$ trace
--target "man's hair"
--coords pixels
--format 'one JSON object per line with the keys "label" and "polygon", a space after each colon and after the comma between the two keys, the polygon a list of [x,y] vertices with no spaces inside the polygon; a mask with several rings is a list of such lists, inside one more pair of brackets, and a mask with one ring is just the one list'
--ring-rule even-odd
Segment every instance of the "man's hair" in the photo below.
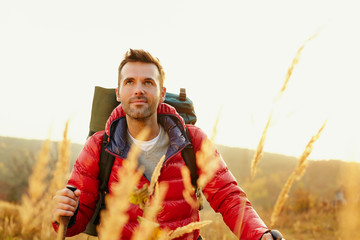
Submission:
{"label": "man's hair", "polygon": [[145,51],[142,49],[129,49],[125,54],[124,58],[120,64],[118,70],[118,87],[120,87],[120,74],[122,69],[126,63],[131,62],[137,62],[150,63],[155,64],[159,72],[160,78],[160,89],[162,89],[164,83],[165,77],[165,73],[159,59],[152,56],[149,52]]}

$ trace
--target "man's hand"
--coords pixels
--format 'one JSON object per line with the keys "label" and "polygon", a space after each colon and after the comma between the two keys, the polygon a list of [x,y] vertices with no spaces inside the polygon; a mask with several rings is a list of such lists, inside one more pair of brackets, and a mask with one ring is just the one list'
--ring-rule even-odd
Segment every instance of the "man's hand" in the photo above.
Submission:
{"label": "man's hand", "polygon": [[269,233],[265,233],[260,240],[274,240],[270,232]]}
{"label": "man's hand", "polygon": [[73,216],[78,206],[79,198],[82,192],[78,189],[73,192],[67,188],[65,188],[56,192],[55,196],[53,197],[53,201],[55,206],[53,210],[53,221],[60,222],[60,216],[69,216],[69,217]]}
{"label": "man's hand", "polygon": [[264,234],[260,240],[285,240],[282,235],[278,230],[271,230],[271,231]]}

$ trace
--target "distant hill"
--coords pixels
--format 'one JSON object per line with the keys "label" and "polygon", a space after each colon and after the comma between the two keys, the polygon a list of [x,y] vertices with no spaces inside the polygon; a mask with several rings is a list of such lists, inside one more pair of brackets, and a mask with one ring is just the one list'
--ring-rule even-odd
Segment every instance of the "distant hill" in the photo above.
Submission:
{"label": "distant hill", "polygon": [[[250,180],[250,168],[252,159],[254,155],[254,150],[229,147],[218,145],[218,149],[229,168],[237,180],[239,184],[246,192],[253,204],[265,207],[273,206],[284,184],[289,176],[296,167],[298,161],[295,157],[265,152],[263,158],[259,161],[257,175],[253,181]],[[354,163],[350,163],[338,160],[329,160],[315,161],[309,160],[307,169],[303,177],[297,182],[295,182],[290,193],[291,196],[296,190],[301,189],[311,194],[313,198],[319,201],[332,201],[336,192],[344,183],[343,177],[345,167]]]}
{"label": "distant hill", "polygon": [[[33,166],[36,160],[36,157],[42,146],[44,141],[40,140],[23,139],[19,138],[5,137],[0,136],[0,199],[11,201],[19,201],[22,193],[27,189],[28,182],[28,178],[32,172]],[[70,165],[72,166],[75,162],[77,157],[83,146],[80,144],[71,144],[70,155]],[[58,142],[52,142],[50,157],[50,167],[54,167],[58,152]]]}
{"label": "distant hill", "polygon": [[[37,154],[40,150],[44,141],[45,140],[24,139],[20,138],[6,137],[0,136],[0,162],[4,162],[8,161],[14,157],[18,157],[22,156],[26,152],[30,154]],[[75,161],[83,146],[83,145],[79,144],[72,143],[70,151],[71,156],[70,157],[72,162],[76,162]],[[52,143],[52,154],[57,154],[57,148],[58,142],[54,141]]]}
{"label": "distant hill", "polygon": [[[253,204],[265,207],[273,205],[276,199],[288,177],[295,168],[297,163],[297,158],[278,154],[268,153],[264,153],[263,157],[259,163],[257,175],[253,181],[250,180],[250,167],[254,152],[253,150],[217,145],[218,149],[229,168],[237,180],[239,184],[246,192]],[[18,138],[0,137],[0,199],[18,201],[27,184],[27,178],[30,174],[38,152],[41,148],[43,141],[22,139]],[[301,180],[295,183],[292,189],[292,194],[295,190],[300,188],[308,192],[315,198],[321,200],[332,199],[337,189],[343,184],[341,176],[341,170],[347,163],[337,160],[329,161],[310,161],[305,174]],[[71,144],[71,166],[73,165],[83,146],[80,144]],[[51,157],[55,161],[57,154],[57,142],[53,142]],[[24,176],[20,178],[16,176]]]}

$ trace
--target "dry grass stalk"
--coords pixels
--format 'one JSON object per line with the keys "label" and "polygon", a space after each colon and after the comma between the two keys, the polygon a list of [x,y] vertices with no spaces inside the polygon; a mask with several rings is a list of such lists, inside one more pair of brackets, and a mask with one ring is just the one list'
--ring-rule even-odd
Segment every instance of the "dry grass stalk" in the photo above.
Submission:
{"label": "dry grass stalk", "polygon": [[159,176],[160,176],[162,166],[165,160],[165,155],[163,155],[160,160],[157,164],[152,175],[149,188],[149,194],[152,195],[155,191],[155,185],[157,184]]}
{"label": "dry grass stalk", "polygon": [[216,151],[214,144],[209,140],[205,139],[202,144],[200,151],[196,152],[196,161],[197,165],[201,172],[197,181],[197,185],[200,189],[201,188],[205,187],[208,182],[212,179],[215,174],[217,169],[218,169],[220,161],[220,156]]}
{"label": "dry grass stalk", "polygon": [[298,63],[302,52],[306,44],[313,39],[318,35],[318,32],[316,32],[316,33],[306,40],[297,51],[297,52],[293,60],[291,65],[288,69],[283,85],[275,101],[279,100],[282,95],[285,91],[287,87],[289,80],[295,67]]}
{"label": "dry grass stalk", "polygon": [[184,184],[183,196],[186,201],[192,208],[197,209],[199,208],[198,203],[193,197],[195,193],[195,190],[191,182],[190,171],[187,166],[183,166],[181,169],[181,172]]}
{"label": "dry grass stalk", "polygon": [[263,131],[255,153],[253,158],[251,162],[251,177],[252,179],[255,177],[257,168],[257,165],[261,159],[263,155],[263,150],[265,143],[266,138],[268,129],[270,125],[272,117],[272,113],[270,113],[268,120],[265,127]]}
{"label": "dry grass stalk", "polygon": [[[257,149],[252,160],[251,165],[251,176],[252,180],[255,177],[256,173],[256,168],[263,155],[263,150],[265,142],[266,136],[272,117],[273,109],[270,114],[266,125],[263,131],[262,135],[258,144]],[[318,32],[317,32],[304,42],[304,43],[298,50],[294,58],[290,67],[289,67],[284,81],[282,87],[279,92],[277,96],[274,100],[274,104],[279,100],[285,91],[287,87],[290,78],[295,67],[298,63],[300,58],[301,53],[307,43],[313,39],[317,36]]]}
{"label": "dry grass stalk", "polygon": [[135,231],[132,240],[153,239],[157,239],[158,235],[160,235],[161,231],[157,222],[156,217],[159,212],[162,208],[162,203],[166,194],[168,190],[168,186],[166,183],[163,183],[159,184],[155,192],[154,198],[152,198],[149,205],[145,208],[144,213],[144,217],[142,218],[141,219],[139,228]]}
{"label": "dry grass stalk", "polygon": [[45,203],[43,198],[46,190],[48,186],[46,182],[46,179],[49,173],[49,155],[51,144],[50,140],[48,138],[43,144],[42,148],[38,155],[38,159],[34,167],[33,173],[29,178],[29,183],[28,194],[24,194],[22,198],[22,203],[20,207],[21,215],[21,219],[22,233],[25,235],[34,235],[41,231],[41,226],[43,222],[42,216],[44,215],[44,209],[47,203]]}
{"label": "dry grass stalk", "polygon": [[318,131],[317,134],[314,135],[307,144],[304,151],[300,157],[299,160],[298,164],[296,168],[296,175],[299,180],[303,175],[304,174],[308,163],[307,160],[308,156],[309,156],[313,149],[313,144],[317,141],[320,136],[321,133],[325,127],[327,122],[326,120]]}
{"label": "dry grass stalk", "polygon": [[[129,200],[131,195],[136,187],[143,173],[143,169],[139,169],[137,172],[137,160],[140,153],[140,148],[134,144],[133,144],[128,154],[127,159],[123,161],[123,166],[118,172],[118,176],[119,182],[112,184],[112,194],[107,196],[105,200],[106,200],[107,209],[101,212],[101,223],[99,229],[98,228],[100,239],[115,240],[120,239],[123,227],[127,222],[129,217],[126,212],[130,204]],[[147,129],[142,131],[138,137],[140,139],[144,139],[149,134],[149,130]]]}
{"label": "dry grass stalk", "polygon": [[24,196],[24,198],[28,198],[32,203],[36,203],[40,201],[44,194],[48,186],[46,182],[46,178],[47,178],[50,170],[48,164],[49,166],[49,156],[51,145],[50,139],[48,139],[44,141],[42,148],[37,157],[37,161],[34,167],[34,169],[30,177],[29,176],[29,181],[28,194]]}
{"label": "dry grass stalk", "polygon": [[63,132],[63,139],[59,144],[59,150],[58,159],[56,163],[55,169],[52,174],[53,178],[50,184],[50,192],[54,193],[58,190],[63,188],[65,186],[67,174],[69,173],[70,151],[70,140],[69,140],[67,135],[68,131],[69,121],[67,121],[65,125],[65,128]]}
{"label": "dry grass stalk", "polygon": [[41,235],[41,239],[51,239],[51,235],[53,231],[51,230],[52,226],[48,223],[51,222],[51,212],[54,207],[53,203],[52,198],[57,190],[64,188],[66,183],[66,179],[69,173],[70,154],[70,150],[71,144],[69,137],[68,139],[68,134],[69,120],[65,123],[65,127],[63,133],[63,137],[62,141],[58,145],[58,158],[55,167],[54,171],[52,173],[52,179],[50,183],[50,187],[44,197],[44,202],[47,203],[44,208],[45,213],[43,218]]}
{"label": "dry grass stalk", "polygon": [[196,152],[196,163],[198,167],[200,170],[200,174],[198,179],[197,180],[197,185],[200,189],[206,186],[206,185],[213,177],[215,173],[219,166],[220,160],[220,156],[216,150],[214,145],[213,142],[215,140],[217,132],[217,127],[220,117],[221,109],[220,109],[215,123],[213,129],[212,134],[210,140],[209,139],[205,139],[202,143],[200,150],[200,151]]}
{"label": "dry grass stalk", "polygon": [[49,155],[51,147],[50,139],[47,139],[44,143],[42,148],[38,155],[38,158],[32,174],[29,179],[29,187],[28,194],[23,195],[21,206],[19,208],[21,212],[21,218],[22,234],[24,237],[28,236],[32,236],[32,238],[47,239],[52,239],[55,237],[55,233],[51,228],[51,217],[53,206],[52,198],[54,192],[65,185],[65,181],[64,177],[69,163],[69,157],[70,141],[67,139],[68,123],[67,121],[64,131],[64,139],[60,145],[59,154],[59,158],[56,164],[56,168],[53,173],[53,178],[50,185],[50,190],[49,185],[46,180],[50,172],[49,163]]}
{"label": "dry grass stalk", "polygon": [[183,227],[178,227],[178,228],[174,230],[169,232],[169,240],[177,238],[183,236],[183,235],[194,231],[195,230],[200,229],[200,228],[205,226],[211,223],[213,221],[207,220],[206,221],[194,222],[191,223]]}
{"label": "dry grass stalk", "polygon": [[271,227],[275,227],[274,226],[277,221],[278,217],[279,216],[283,206],[288,197],[288,194],[294,181],[298,180],[302,177],[305,172],[307,164],[307,158],[310,154],[312,151],[314,142],[320,137],[320,135],[326,124],[326,120],[318,131],[310,140],[306,146],[304,151],[302,155],[300,156],[298,164],[296,168],[289,177],[282,190],[278,198],[274,207],[274,209],[271,216]]}
{"label": "dry grass stalk", "polygon": [[[212,179],[216,172],[219,166],[220,160],[220,155],[216,150],[212,140],[214,141],[217,133],[217,126],[219,121],[221,109],[220,108],[212,133],[211,140],[207,139],[203,141],[201,146],[200,151],[196,152],[196,164],[200,171],[199,176],[197,180],[197,187],[200,189],[204,188],[208,182]],[[183,168],[181,170],[184,181],[185,190],[183,191],[183,195],[186,201],[194,208],[198,208],[198,202],[195,203],[192,197],[194,190],[191,181],[190,172]]]}
{"label": "dry grass stalk", "polygon": [[283,206],[288,197],[288,194],[294,181],[296,180],[296,172],[294,171],[289,177],[282,190],[278,198],[274,207],[274,209],[271,216],[271,222],[270,224],[271,228],[274,227],[277,221],[278,217],[279,216]]}
{"label": "dry grass stalk", "polygon": [[212,142],[216,142],[215,141],[217,134],[217,127],[220,119],[222,108],[220,108],[218,112],[217,116],[213,129],[212,128],[212,133],[210,139]]}

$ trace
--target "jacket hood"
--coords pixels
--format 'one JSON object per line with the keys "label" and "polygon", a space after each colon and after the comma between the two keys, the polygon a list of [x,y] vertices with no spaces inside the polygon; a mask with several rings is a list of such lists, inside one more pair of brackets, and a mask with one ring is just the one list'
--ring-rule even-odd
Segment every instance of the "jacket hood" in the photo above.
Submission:
{"label": "jacket hood", "polygon": [[[185,122],[182,117],[178,114],[175,108],[170,105],[165,103],[160,103],[157,109],[157,114],[160,115],[172,115],[177,117],[180,121],[184,128],[185,130]],[[127,116],[126,115],[120,103],[112,112],[109,118],[106,123],[105,128],[106,133],[109,137],[109,134],[111,123],[117,119]]]}

